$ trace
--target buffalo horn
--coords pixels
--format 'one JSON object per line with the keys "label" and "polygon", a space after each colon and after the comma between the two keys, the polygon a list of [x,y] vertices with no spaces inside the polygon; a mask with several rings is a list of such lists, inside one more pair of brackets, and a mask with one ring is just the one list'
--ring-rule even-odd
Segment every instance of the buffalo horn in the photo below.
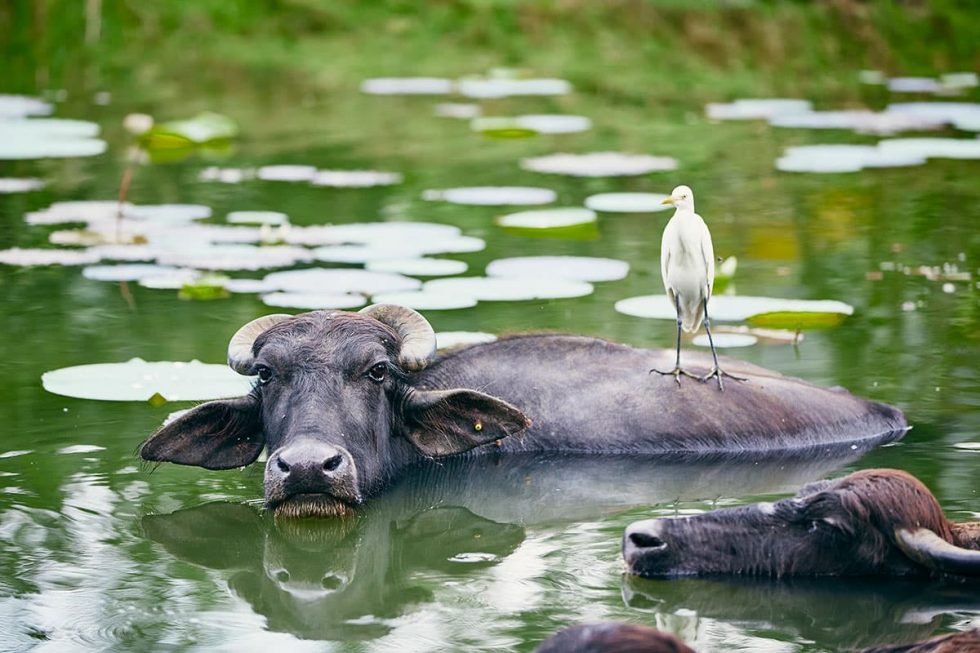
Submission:
{"label": "buffalo horn", "polygon": [[258,336],[276,324],[292,317],[287,314],[271,314],[253,320],[241,327],[232,337],[228,346],[227,361],[229,366],[238,373],[244,375],[253,375],[254,359],[252,348],[255,341]]}
{"label": "buffalo horn", "polygon": [[903,529],[896,529],[895,533],[898,546],[907,556],[918,563],[935,570],[952,574],[974,576],[980,576],[980,552],[956,546],[948,542],[929,529],[920,528],[915,530]]}
{"label": "buffalo horn", "polygon": [[375,304],[362,309],[360,313],[371,317],[393,328],[397,333],[401,341],[399,360],[401,367],[409,371],[418,371],[425,368],[433,359],[436,349],[436,340],[434,331],[426,319],[414,310],[404,306],[393,304]]}

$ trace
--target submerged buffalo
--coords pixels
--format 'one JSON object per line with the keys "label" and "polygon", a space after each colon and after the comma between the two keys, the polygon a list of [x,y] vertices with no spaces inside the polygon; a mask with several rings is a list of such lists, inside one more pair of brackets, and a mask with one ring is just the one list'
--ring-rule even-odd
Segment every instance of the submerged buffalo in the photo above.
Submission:
{"label": "submerged buffalo", "polygon": [[859,471],[837,480],[816,482],[803,487],[795,497],[780,501],[719,510],[689,517],[646,520],[629,525],[623,537],[623,555],[631,573],[647,577],[728,574],[767,576],[980,576],[980,522],[954,524],[946,518],[937,500],[918,479],[900,470],[874,469]]}
{"label": "submerged buffalo", "polygon": [[[296,315],[269,315],[246,324],[230,340],[227,361],[237,372],[258,377],[253,391],[246,396],[202,404],[155,432],[141,447],[142,458],[223,470],[249,465],[267,448],[264,485],[267,506],[284,515],[343,515],[390,483],[400,470],[417,461],[471,451],[621,453],[746,456],[806,455],[842,447],[861,450],[900,438],[907,426],[898,409],[857,398],[840,389],[822,389],[737,360],[724,361],[731,371],[749,379],[721,394],[708,384],[690,383],[678,388],[673,380],[647,374],[649,369],[668,362],[670,351],[637,349],[595,338],[559,335],[524,335],[466,347],[437,356],[434,332],[422,315],[399,305],[373,305],[357,313],[320,311]],[[693,364],[707,368],[711,359],[702,355]]]}

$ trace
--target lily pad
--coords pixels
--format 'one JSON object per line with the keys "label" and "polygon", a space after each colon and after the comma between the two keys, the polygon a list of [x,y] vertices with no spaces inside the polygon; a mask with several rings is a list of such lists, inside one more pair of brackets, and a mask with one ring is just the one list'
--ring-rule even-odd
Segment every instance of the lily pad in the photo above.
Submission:
{"label": "lily pad", "polygon": [[20,95],[10,95],[0,94],[0,119],[8,120],[30,116],[44,116],[53,113],[53,105],[39,98]]}
{"label": "lily pad", "polygon": [[316,166],[284,164],[285,165],[277,165],[265,166],[258,168],[256,175],[259,179],[267,181],[282,181],[291,182],[310,181],[317,172]]}
{"label": "lily pad", "polygon": [[898,138],[882,140],[878,144],[878,148],[883,156],[897,156],[934,158],[965,159],[980,159],[980,139],[930,138]]}
{"label": "lily pad", "polygon": [[[90,223],[116,220],[120,205],[118,201],[108,200],[104,201],[81,201],[57,202],[44,209],[25,214],[24,219],[27,224],[36,225],[47,225],[77,222]],[[122,207],[124,214],[132,209],[133,205],[125,202]]]}
{"label": "lily pad", "polygon": [[564,256],[530,256],[499,259],[487,264],[486,273],[492,277],[517,277],[547,279],[564,279],[594,282],[617,280],[624,278],[629,273],[629,264],[624,261],[607,258]]}
{"label": "lily pad", "polygon": [[556,229],[596,222],[597,217],[594,211],[585,208],[573,207],[564,208],[544,209],[518,212],[498,217],[495,222],[501,227],[523,229]]}
{"label": "lily pad", "polygon": [[49,392],[74,398],[116,401],[147,401],[157,393],[168,401],[199,401],[245,395],[251,390],[252,379],[238,374],[225,365],[207,364],[194,360],[190,362],[148,362],[135,357],[125,363],[108,363],[76,366],[50,371],[42,375],[42,385]]}
{"label": "lily pad", "polygon": [[587,197],[584,203],[586,207],[595,211],[617,213],[644,213],[671,210],[673,206],[663,203],[669,196],[664,194],[644,193],[603,193]]}
{"label": "lily pad", "polygon": [[450,259],[428,258],[402,258],[386,259],[368,262],[365,269],[372,271],[388,272],[412,276],[450,276],[465,273],[469,266],[465,262]]}
{"label": "lily pad", "polygon": [[954,102],[912,102],[891,104],[886,107],[886,113],[894,115],[909,115],[915,118],[949,124],[966,131],[980,131],[980,103]]}
{"label": "lily pad", "polygon": [[97,254],[84,250],[42,249],[29,249],[13,248],[5,250],[0,250],[0,264],[25,267],[34,266],[67,265],[90,265],[98,262],[100,258]]}
{"label": "lily pad", "polygon": [[212,112],[203,112],[189,119],[165,122],[154,125],[140,136],[140,145],[148,150],[167,149],[176,149],[222,142],[236,138],[239,130],[235,121],[226,116]]}
{"label": "lily pad", "polygon": [[550,189],[535,187],[463,187],[441,190],[426,190],[423,194],[423,199],[431,201],[444,201],[457,204],[468,205],[499,206],[510,205],[538,205],[552,203],[557,197],[556,193]]}
{"label": "lily pad", "polygon": [[429,281],[424,284],[423,289],[433,293],[454,294],[471,297],[479,301],[517,301],[543,299],[573,298],[589,295],[595,290],[588,282],[563,279],[548,279],[521,277],[504,278],[500,277],[455,277]]}
{"label": "lily pad", "polygon": [[365,170],[318,170],[309,181],[314,186],[342,188],[362,188],[392,185],[402,183],[403,177],[400,173]]}
{"label": "lily pad", "polygon": [[27,119],[19,120],[0,121],[0,160],[10,160],[81,157],[95,156],[104,153],[107,147],[106,141],[93,137],[98,133],[98,125],[88,122],[51,119]]}
{"label": "lily pad", "polygon": [[204,205],[190,204],[161,204],[159,205],[134,205],[127,207],[124,213],[125,217],[135,220],[142,220],[167,224],[175,224],[186,223],[197,220],[207,219],[213,214],[210,207]]}
{"label": "lily pad", "polygon": [[261,296],[262,302],[268,306],[279,307],[288,307],[308,310],[331,309],[348,309],[360,307],[366,303],[366,299],[363,295],[339,292],[275,292]]}
{"label": "lily pad", "polygon": [[251,294],[260,294],[273,292],[277,289],[264,280],[256,279],[234,278],[224,282],[225,289],[232,293]]}
{"label": "lily pad", "polygon": [[441,253],[462,253],[480,251],[487,245],[482,239],[464,236],[456,236],[448,239],[434,239],[427,241],[398,243],[393,241],[384,241],[373,244],[339,245],[319,247],[313,250],[315,259],[327,262],[355,264],[381,261]]}
{"label": "lily pad", "polygon": [[771,98],[767,99],[742,99],[729,103],[711,103],[706,106],[707,117],[714,120],[742,120],[769,119],[779,115],[784,115],[804,112],[812,110],[812,103],[806,100],[778,98]]}
{"label": "lily pad", "polygon": [[261,247],[244,244],[222,244],[218,245],[193,246],[178,250],[171,250],[163,252],[157,257],[160,264],[211,270],[254,270],[284,267],[289,267],[300,262],[309,262],[313,260],[313,254],[305,248],[290,246],[271,246]]}
{"label": "lily pad", "polygon": [[457,119],[472,119],[481,115],[482,111],[480,105],[469,103],[440,103],[435,105],[434,112],[436,116]]}
{"label": "lily pad", "polygon": [[224,168],[212,166],[201,171],[197,177],[200,181],[236,184],[255,177],[255,170],[251,169],[235,168]]}
{"label": "lily pad", "polygon": [[436,332],[437,349],[448,349],[465,345],[492,342],[497,340],[497,336],[493,334],[484,332],[458,331]]}
{"label": "lily pad", "polygon": [[[727,322],[740,322],[764,313],[787,312],[834,313],[849,317],[853,312],[853,307],[845,303],[834,300],[801,300],[748,296],[715,295],[710,300],[708,310],[712,320]],[[615,303],[615,310],[621,313],[638,317],[671,320],[676,320],[676,310],[665,295],[646,295],[621,300]]]}
{"label": "lily pad", "polygon": [[515,120],[519,126],[543,134],[562,134],[588,131],[592,126],[592,121],[586,116],[554,114],[531,114],[518,116]]}
{"label": "lily pad", "polygon": [[124,264],[120,265],[102,265],[83,268],[82,273],[83,277],[90,280],[116,282],[123,281],[138,281],[146,277],[168,274],[178,271],[175,267],[147,264]]}
{"label": "lily pad", "polygon": [[138,280],[140,286],[153,289],[166,290],[181,290],[186,286],[198,283],[203,274],[193,269],[174,269],[173,271],[151,274],[143,277]]}
{"label": "lily pad", "polygon": [[230,296],[229,292],[224,286],[228,280],[227,276],[214,274],[205,274],[183,285],[180,289],[178,295],[180,299],[199,301],[207,301],[226,298]]}
{"label": "lily pad", "polygon": [[419,280],[397,274],[354,269],[331,269],[316,268],[273,273],[265,276],[264,281],[272,287],[291,293],[316,293],[320,292],[341,293],[357,293],[365,295],[373,295],[385,292],[394,292],[420,289],[422,284]]}
{"label": "lily pad", "polygon": [[594,152],[585,154],[572,154],[562,153],[540,157],[522,159],[520,164],[523,169],[537,172],[586,177],[630,176],[647,174],[653,172],[675,170],[678,165],[674,158],[611,152]]}
{"label": "lily pad", "polygon": [[518,119],[507,117],[480,117],[472,120],[470,124],[471,129],[488,137],[504,139],[525,138],[536,136],[539,133],[534,129],[522,124]]}
{"label": "lily pad", "polygon": [[[747,347],[755,345],[759,340],[753,335],[742,334],[722,333],[713,333],[713,340],[716,348],[730,348]],[[697,346],[704,347],[710,347],[710,343],[707,334],[701,334],[696,336],[692,339],[692,343]]]}
{"label": "lily pad", "polygon": [[786,149],[784,156],[776,161],[776,168],[783,171],[794,172],[837,173],[856,172],[866,168],[893,167],[904,167],[925,164],[925,157],[914,151],[903,151],[897,148],[893,151],[887,151],[880,147],[861,145],[834,145],[815,145],[792,147]]}
{"label": "lily pad", "polygon": [[226,221],[231,224],[275,225],[276,226],[288,223],[288,217],[285,213],[273,211],[235,211],[229,213],[226,217]]}
{"label": "lily pad", "polygon": [[750,326],[771,329],[806,330],[832,328],[838,326],[846,319],[847,314],[836,312],[798,311],[774,311],[751,316],[746,320]]}
{"label": "lily pad", "polygon": [[474,298],[460,293],[420,290],[394,293],[384,293],[373,296],[372,301],[376,303],[386,303],[403,305],[416,310],[449,310],[471,308],[479,302]]}
{"label": "lily pad", "polygon": [[342,244],[371,244],[396,243],[404,246],[408,243],[422,243],[435,240],[448,240],[460,235],[461,229],[452,225],[434,223],[393,221],[393,222],[358,223],[343,225],[318,225],[307,227],[292,227],[286,237],[287,242],[294,244],[315,245]]}
{"label": "lily pad", "polygon": [[361,83],[360,90],[364,93],[378,95],[443,95],[451,93],[453,89],[453,83],[450,79],[430,77],[396,77],[394,78],[378,78],[366,79]]}
{"label": "lily pad", "polygon": [[888,79],[887,85],[888,89],[893,92],[912,93],[934,93],[940,91],[942,88],[938,80],[933,78],[921,77],[897,77]]}
{"label": "lily pad", "polygon": [[99,259],[105,261],[116,261],[141,262],[154,261],[160,253],[159,249],[153,246],[147,245],[137,245],[105,244],[92,247],[88,250],[91,253],[98,255]]}
{"label": "lily pad", "polygon": [[456,91],[465,97],[480,98],[499,98],[513,96],[545,96],[569,94],[572,90],[572,85],[565,80],[548,78],[536,79],[480,78],[463,78],[456,82]]}
{"label": "lily pad", "polygon": [[777,127],[816,129],[838,129],[851,130],[858,133],[884,135],[893,134],[903,131],[919,131],[937,129],[942,126],[942,121],[919,115],[890,112],[875,112],[863,110],[853,111],[819,111],[777,116],[770,120],[770,124]]}
{"label": "lily pad", "polygon": [[44,188],[45,184],[43,180],[35,178],[0,178],[0,194],[6,194],[30,192]]}

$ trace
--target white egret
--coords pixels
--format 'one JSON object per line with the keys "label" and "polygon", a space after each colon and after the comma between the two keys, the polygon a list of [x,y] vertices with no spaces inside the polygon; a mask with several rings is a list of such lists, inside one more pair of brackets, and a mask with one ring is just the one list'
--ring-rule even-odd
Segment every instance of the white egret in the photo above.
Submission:
{"label": "white egret", "polygon": [[[745,379],[731,375],[720,368],[710,329],[710,322],[707,309],[712,290],[715,273],[715,257],[710,233],[703,219],[694,210],[693,190],[683,185],[675,188],[663,203],[675,205],[676,210],[663,232],[661,247],[661,273],[667,296],[677,311],[677,355],[674,369],[668,372],[652,369],[659,374],[672,375],[679,386],[681,374],[704,382],[714,377],[718,382],[719,390],[724,390],[722,377],[726,376],[740,381]],[[703,321],[708,336],[714,363],[713,370],[703,378],[681,369],[680,360],[681,331],[696,332]]]}

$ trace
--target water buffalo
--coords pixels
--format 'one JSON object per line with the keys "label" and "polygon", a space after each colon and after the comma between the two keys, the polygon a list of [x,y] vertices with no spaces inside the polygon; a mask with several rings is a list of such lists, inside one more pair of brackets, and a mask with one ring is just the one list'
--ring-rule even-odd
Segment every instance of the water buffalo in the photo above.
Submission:
{"label": "water buffalo", "polygon": [[[422,459],[450,456],[468,451],[630,453],[765,456],[814,453],[840,447],[862,450],[897,439],[907,430],[905,418],[896,408],[855,398],[843,390],[818,388],[750,364],[728,359],[726,366],[749,380],[722,394],[699,382],[681,386],[647,372],[669,360],[670,351],[638,349],[594,338],[559,335],[516,336],[436,355],[434,331],[417,312],[395,305],[373,305],[357,313],[316,311],[295,316],[269,315],[246,324],[230,340],[227,359],[234,370],[258,378],[253,391],[246,396],[202,404],[154,433],[141,447],[142,458],[223,470],[248,465],[268,448],[264,482],[266,505],[281,515],[335,515],[347,513],[387,485],[406,466]],[[706,368],[711,360],[703,355],[691,363]]]}
{"label": "water buffalo", "polygon": [[646,520],[629,525],[623,537],[623,554],[630,572],[644,577],[726,574],[767,576],[876,575],[907,576],[980,576],[980,523],[959,524],[948,521],[934,496],[919,480],[902,470],[874,469],[856,472],[836,480],[816,482],[803,487],[795,497],[780,501],[719,510],[686,518]]}
{"label": "water buffalo", "polygon": [[[647,626],[622,623],[600,623],[570,627],[558,632],[542,644],[534,653],[696,653],[672,635]],[[980,629],[972,629],[967,631],[947,634],[913,644],[887,645],[864,649],[857,653],[980,653]]]}

